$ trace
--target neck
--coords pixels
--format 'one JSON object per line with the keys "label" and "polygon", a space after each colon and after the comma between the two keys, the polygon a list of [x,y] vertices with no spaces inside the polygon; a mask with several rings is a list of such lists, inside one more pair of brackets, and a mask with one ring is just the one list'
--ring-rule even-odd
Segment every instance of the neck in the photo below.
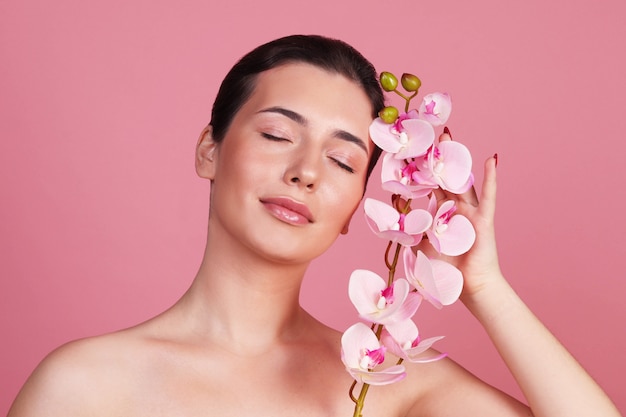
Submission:
{"label": "neck", "polygon": [[210,233],[202,264],[191,287],[180,302],[185,317],[192,318],[193,333],[209,341],[226,347],[230,350],[242,352],[263,350],[273,345],[298,337],[304,320],[310,320],[310,316],[299,307],[299,295],[301,283],[308,264],[283,264],[265,259],[253,252],[222,239],[217,243]]}

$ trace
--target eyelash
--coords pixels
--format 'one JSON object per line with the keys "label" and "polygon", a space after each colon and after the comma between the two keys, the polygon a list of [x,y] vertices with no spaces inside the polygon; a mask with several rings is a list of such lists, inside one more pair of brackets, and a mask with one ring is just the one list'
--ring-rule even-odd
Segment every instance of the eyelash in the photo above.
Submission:
{"label": "eyelash", "polygon": [[267,133],[261,133],[261,137],[262,136],[267,139],[270,140],[278,142],[285,141],[289,141],[289,139],[272,135]]}
{"label": "eyelash", "polygon": [[[350,173],[354,173],[355,171],[353,168],[337,159],[332,157],[329,158],[337,165],[337,166],[346,171]],[[263,132],[262,131],[261,136],[269,140],[278,142],[285,141],[289,142],[289,139],[284,138],[276,136]]]}
{"label": "eyelash", "polygon": [[355,171],[353,168],[346,164],[336,159],[331,157],[330,159],[335,163],[341,168],[350,173],[354,173]]}

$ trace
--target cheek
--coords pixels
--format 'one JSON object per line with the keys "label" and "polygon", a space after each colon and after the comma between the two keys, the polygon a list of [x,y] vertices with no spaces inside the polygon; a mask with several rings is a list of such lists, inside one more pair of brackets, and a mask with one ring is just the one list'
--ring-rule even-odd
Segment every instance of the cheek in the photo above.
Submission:
{"label": "cheek", "polygon": [[276,161],[265,156],[262,149],[256,149],[252,143],[245,143],[251,139],[244,136],[244,138],[226,138],[226,140],[232,140],[231,144],[228,142],[224,143],[219,162],[219,169],[224,179],[228,182],[237,184],[239,183],[243,184],[254,183],[257,178],[260,180],[261,176],[276,165]]}
{"label": "cheek", "polygon": [[330,216],[336,219],[340,227],[343,227],[346,221],[350,219],[350,218],[358,207],[363,197],[363,182],[354,183],[352,187],[340,187],[332,192],[330,196],[327,197],[327,204],[328,204]]}

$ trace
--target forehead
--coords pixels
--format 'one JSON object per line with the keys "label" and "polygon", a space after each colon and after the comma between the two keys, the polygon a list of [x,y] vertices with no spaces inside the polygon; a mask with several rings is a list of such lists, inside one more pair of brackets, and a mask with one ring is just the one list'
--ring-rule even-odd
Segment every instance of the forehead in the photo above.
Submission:
{"label": "forehead", "polygon": [[264,108],[276,106],[283,107],[298,113],[310,121],[313,127],[322,128],[344,129],[358,136],[367,142],[369,125],[372,120],[372,106],[367,95],[361,86],[344,76],[309,64],[301,63],[289,63],[258,74],[253,92],[248,100],[242,107],[240,111],[242,117],[249,117]]}

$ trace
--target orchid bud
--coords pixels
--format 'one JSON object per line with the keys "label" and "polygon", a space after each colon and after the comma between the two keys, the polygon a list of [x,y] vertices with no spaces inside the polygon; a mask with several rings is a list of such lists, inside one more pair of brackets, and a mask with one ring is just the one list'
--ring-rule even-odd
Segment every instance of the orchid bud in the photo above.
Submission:
{"label": "orchid bud", "polygon": [[395,90],[398,84],[398,80],[397,80],[396,76],[389,72],[382,72],[380,75],[380,83],[383,89],[386,91],[390,92]]}
{"label": "orchid bud", "polygon": [[403,87],[407,92],[411,92],[418,91],[421,85],[421,80],[416,76],[412,74],[404,73],[401,77],[401,83]]}
{"label": "orchid bud", "polygon": [[379,111],[378,115],[385,123],[390,124],[394,123],[397,119],[399,115],[399,112],[397,108],[393,106],[388,106]]}

